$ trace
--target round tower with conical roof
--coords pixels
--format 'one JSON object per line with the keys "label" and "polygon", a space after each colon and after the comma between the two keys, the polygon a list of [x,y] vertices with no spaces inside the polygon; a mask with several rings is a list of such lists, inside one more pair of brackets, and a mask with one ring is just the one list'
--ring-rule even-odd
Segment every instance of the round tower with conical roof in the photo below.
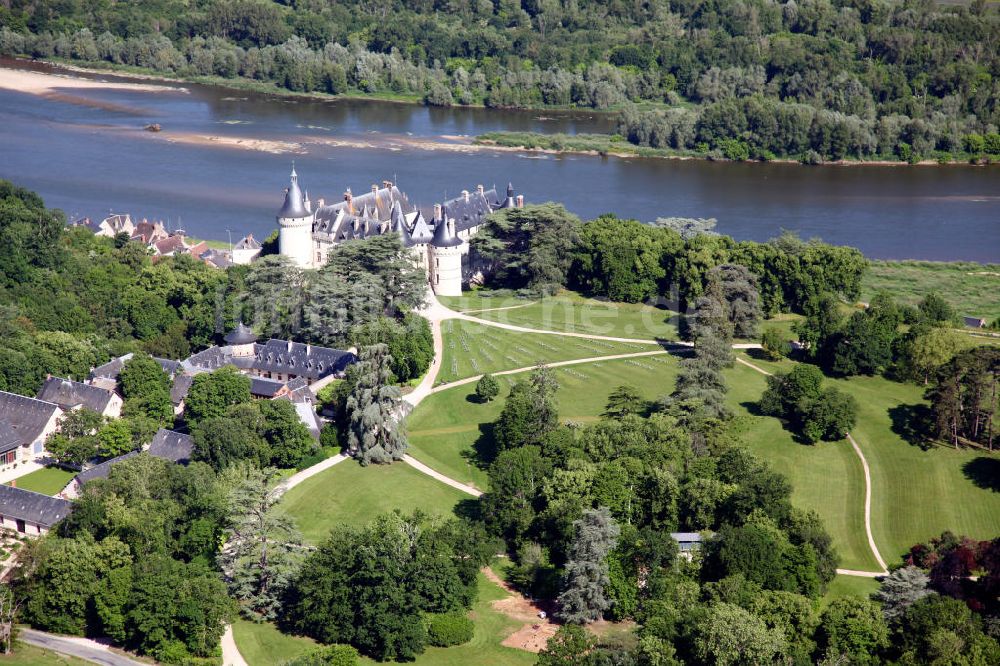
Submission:
{"label": "round tower with conical roof", "polygon": [[290,186],[286,189],[284,203],[277,215],[277,221],[279,228],[279,254],[287,257],[300,267],[305,268],[313,268],[312,251],[312,231],[313,215],[310,211],[299,185],[296,171],[293,163]]}
{"label": "round tower with conical roof", "polygon": [[433,238],[431,242],[430,272],[431,284],[435,294],[443,296],[462,296],[462,241],[455,231],[455,223],[440,206],[435,206],[436,225]]}

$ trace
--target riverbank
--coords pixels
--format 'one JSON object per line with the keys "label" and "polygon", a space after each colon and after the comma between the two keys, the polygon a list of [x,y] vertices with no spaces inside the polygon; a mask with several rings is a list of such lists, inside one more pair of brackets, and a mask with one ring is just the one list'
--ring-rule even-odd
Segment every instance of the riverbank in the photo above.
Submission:
{"label": "riverbank", "polygon": [[[632,144],[620,135],[600,134],[546,134],[530,132],[501,132],[479,134],[473,141],[474,145],[551,154],[570,154],[600,156],[611,156],[623,158],[636,157],[682,160],[698,159],[718,161],[732,161],[715,151],[700,151],[649,147]],[[929,159],[906,162],[897,160],[875,159],[871,160],[849,159],[822,161],[822,165],[843,166],[909,166],[976,165],[980,166],[1000,164],[1000,155],[988,155],[979,157],[963,153],[952,156],[948,159]],[[776,158],[766,159],[751,159],[739,161],[785,164],[815,164],[800,159]]]}

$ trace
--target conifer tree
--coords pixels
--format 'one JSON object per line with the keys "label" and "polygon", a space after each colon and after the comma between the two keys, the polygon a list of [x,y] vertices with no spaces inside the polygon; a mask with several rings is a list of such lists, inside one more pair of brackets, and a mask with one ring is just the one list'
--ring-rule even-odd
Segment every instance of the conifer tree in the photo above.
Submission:
{"label": "conifer tree", "polygon": [[244,614],[272,620],[278,615],[283,594],[296,575],[307,551],[302,538],[291,516],[273,510],[281,495],[271,486],[274,470],[261,470],[251,465],[232,466],[226,474],[234,480],[235,486],[229,496],[230,512],[218,561],[232,596],[240,602]]}
{"label": "conifer tree", "polygon": [[560,617],[567,622],[579,624],[591,622],[601,619],[603,612],[611,607],[612,602],[607,592],[610,580],[607,556],[614,549],[620,529],[607,507],[585,510],[582,518],[574,522],[575,537],[570,549],[563,582],[563,592],[559,595]]}
{"label": "conifer tree", "polygon": [[400,389],[391,384],[391,369],[392,359],[385,344],[376,344],[362,349],[355,371],[356,381],[346,404],[349,417],[349,450],[364,466],[370,463],[383,464],[402,459],[407,446],[406,437],[398,430],[398,413],[401,401]]}

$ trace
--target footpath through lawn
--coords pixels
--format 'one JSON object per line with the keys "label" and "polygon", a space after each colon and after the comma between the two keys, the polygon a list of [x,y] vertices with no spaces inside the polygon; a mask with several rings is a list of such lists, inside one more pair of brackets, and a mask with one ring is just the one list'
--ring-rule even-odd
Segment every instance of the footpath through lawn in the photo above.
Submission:
{"label": "footpath through lawn", "polygon": [[464,320],[448,319],[441,323],[444,349],[442,364],[436,383],[442,384],[477,375],[567,360],[656,350],[660,347],[656,343],[645,344],[604,341],[554,335],[516,332]]}
{"label": "footpath through lawn", "polygon": [[[501,395],[490,403],[480,403],[475,396],[475,384],[470,384],[434,393],[420,403],[406,421],[411,455],[437,471],[461,482],[485,491],[488,484],[486,471],[479,454],[479,450],[489,450],[492,444],[489,426],[499,415],[511,385],[528,375],[524,373],[499,377]],[[677,369],[677,357],[665,354],[655,356],[595,362],[551,369],[560,385],[556,398],[560,421],[588,422],[597,420],[605,408],[609,394],[622,384],[630,384],[638,388],[646,399],[652,400],[672,390]]]}
{"label": "footpath through lawn", "polygon": [[353,460],[346,460],[310,478],[288,491],[282,498],[280,507],[296,520],[298,526],[307,541],[315,544],[327,537],[332,527],[339,524],[365,525],[379,514],[399,509],[408,513],[416,509],[432,514],[451,516],[459,502],[470,500],[469,496],[429,477],[401,462],[390,465],[372,465],[363,467]]}

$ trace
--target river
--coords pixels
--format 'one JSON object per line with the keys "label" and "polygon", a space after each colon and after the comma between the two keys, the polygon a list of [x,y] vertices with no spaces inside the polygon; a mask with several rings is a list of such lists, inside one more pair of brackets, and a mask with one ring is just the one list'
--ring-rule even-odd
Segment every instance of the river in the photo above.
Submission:
{"label": "river", "polygon": [[[1000,167],[810,166],[541,154],[470,148],[462,138],[494,130],[569,132],[609,131],[612,120],[604,114],[435,108],[361,100],[297,100],[188,84],[168,84],[156,91],[104,87],[78,88],[61,78],[44,95],[0,88],[0,176],[39,192],[50,206],[62,208],[69,217],[103,217],[109,210],[164,220],[194,236],[222,240],[251,232],[263,238],[273,230],[292,159],[312,199],[337,200],[348,186],[358,193],[383,180],[395,180],[415,204],[425,206],[481,183],[503,187],[509,181],[530,202],[557,201],[585,219],[607,212],[647,221],[666,216],[717,218],[717,230],[740,239],[766,240],[785,230],[839,244],[854,245],[872,257],[1000,262]],[[76,75],[99,81],[130,81],[121,77]],[[0,60],[0,68],[27,68],[24,63]],[[159,123],[164,131],[155,134],[142,130],[148,123]],[[50,72],[48,66],[32,65],[35,71]]]}

